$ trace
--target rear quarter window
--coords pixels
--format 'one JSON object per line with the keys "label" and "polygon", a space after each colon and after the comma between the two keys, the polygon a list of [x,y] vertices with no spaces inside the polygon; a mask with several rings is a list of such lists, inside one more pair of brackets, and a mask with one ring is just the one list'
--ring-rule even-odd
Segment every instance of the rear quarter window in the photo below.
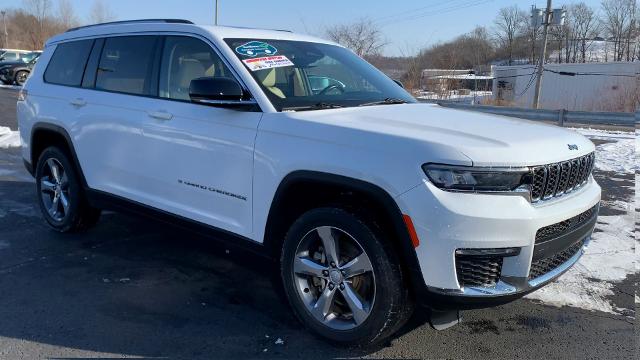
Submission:
{"label": "rear quarter window", "polygon": [[54,84],[70,86],[80,86],[82,79],[86,63],[93,45],[93,40],[83,40],[64,43],[57,45],[56,49],[45,72],[44,77],[45,82]]}

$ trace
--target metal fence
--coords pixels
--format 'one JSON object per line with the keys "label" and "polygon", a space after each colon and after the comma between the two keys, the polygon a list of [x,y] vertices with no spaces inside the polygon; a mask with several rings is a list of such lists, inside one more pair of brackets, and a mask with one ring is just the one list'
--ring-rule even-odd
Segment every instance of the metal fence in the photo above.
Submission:
{"label": "metal fence", "polygon": [[557,110],[534,109],[492,106],[463,104],[454,102],[442,101],[437,103],[441,106],[450,108],[488,113],[525,119],[537,121],[548,121],[557,122],[559,126],[564,126],[565,123],[574,123],[600,125],[633,126],[640,123],[640,110],[635,113],[605,112],[592,112]]}

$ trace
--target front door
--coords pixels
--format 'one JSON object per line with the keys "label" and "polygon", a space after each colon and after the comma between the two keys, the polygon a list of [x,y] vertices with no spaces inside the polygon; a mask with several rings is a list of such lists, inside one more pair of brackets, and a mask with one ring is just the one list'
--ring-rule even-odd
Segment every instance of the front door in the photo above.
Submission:
{"label": "front door", "polygon": [[173,213],[242,235],[249,236],[252,230],[252,194],[254,143],[262,112],[225,109],[192,103],[189,97],[189,87],[191,80],[202,77],[235,77],[210,45],[197,38],[185,36],[166,36],[160,58],[158,95],[142,127],[142,140],[138,146],[148,157],[138,165],[138,170],[148,175],[145,190],[152,205]]}

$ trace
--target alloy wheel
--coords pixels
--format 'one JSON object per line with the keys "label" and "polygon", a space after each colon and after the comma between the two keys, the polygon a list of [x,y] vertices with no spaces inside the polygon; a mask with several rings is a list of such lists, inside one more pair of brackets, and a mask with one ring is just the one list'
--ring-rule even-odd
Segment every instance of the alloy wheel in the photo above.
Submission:
{"label": "alloy wheel", "polygon": [[43,174],[40,180],[40,187],[41,199],[50,217],[57,222],[62,222],[69,213],[70,206],[69,195],[69,183],[67,174],[60,162],[53,158],[49,158],[44,166]]}
{"label": "alloy wheel", "polygon": [[297,292],[309,312],[314,318],[327,327],[338,330],[348,330],[358,327],[368,318],[374,305],[376,288],[374,274],[370,259],[362,247],[355,238],[342,229],[323,225],[312,230],[304,236],[297,248],[292,269]]}
{"label": "alloy wheel", "polygon": [[29,75],[29,74],[25,72],[21,72],[17,74],[16,83],[19,85],[24,85]]}

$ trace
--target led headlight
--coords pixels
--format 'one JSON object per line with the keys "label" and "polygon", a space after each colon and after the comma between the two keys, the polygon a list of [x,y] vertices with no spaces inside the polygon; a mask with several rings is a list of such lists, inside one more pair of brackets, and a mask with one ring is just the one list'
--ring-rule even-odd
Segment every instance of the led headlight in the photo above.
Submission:
{"label": "led headlight", "polygon": [[431,182],[438,187],[444,190],[457,191],[482,192],[529,192],[532,177],[529,168],[519,168],[515,169],[507,168],[488,168],[474,167],[454,166],[435,164],[424,164],[423,169]]}

